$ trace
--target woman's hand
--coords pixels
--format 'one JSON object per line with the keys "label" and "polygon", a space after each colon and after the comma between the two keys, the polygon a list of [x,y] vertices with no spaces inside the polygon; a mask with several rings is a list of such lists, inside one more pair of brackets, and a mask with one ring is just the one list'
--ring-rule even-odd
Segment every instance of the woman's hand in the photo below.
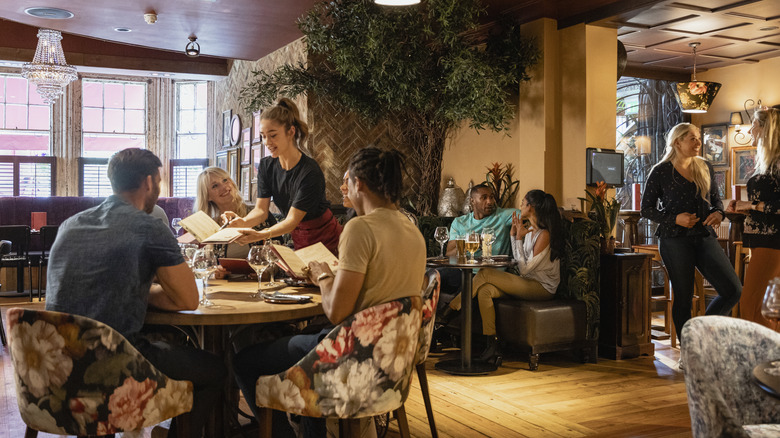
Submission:
{"label": "woman's hand", "polygon": [[229,223],[228,227],[245,227],[246,223],[244,219],[240,217],[234,212],[230,211],[226,211],[221,214],[222,224]]}
{"label": "woman's hand", "polygon": [[729,209],[732,209],[726,211],[741,212],[746,212],[752,210],[752,202],[748,201],[742,201],[732,200],[729,204]]}
{"label": "woman's hand", "polygon": [[736,200],[731,200],[725,210],[727,212],[736,212]]}
{"label": "woman's hand", "polygon": [[510,231],[511,235],[515,236],[515,240],[522,240],[527,233],[528,235],[529,229],[523,225],[521,215],[519,215],[515,211],[512,216],[512,225]]}
{"label": "woman's hand", "polygon": [[319,286],[319,277],[324,274],[331,278],[335,277],[330,267],[327,263],[313,261],[308,264],[309,270],[309,280],[316,285]]}
{"label": "woman's hand", "polygon": [[699,220],[696,214],[688,213],[681,213],[676,216],[675,223],[680,226],[687,228],[692,228]]}
{"label": "woman's hand", "polygon": [[243,235],[235,241],[241,245],[247,245],[245,244],[256,242],[264,239],[264,235],[269,234],[265,230],[261,231],[257,231],[253,229],[243,229],[238,231]]}
{"label": "woman's hand", "polygon": [[707,226],[711,226],[714,228],[720,227],[719,226],[723,219],[723,215],[719,212],[718,213],[717,211],[712,213],[704,220],[703,225]]}
{"label": "woman's hand", "polygon": [[228,275],[231,273],[222,266],[218,264],[217,269],[214,273],[214,279],[223,279]]}

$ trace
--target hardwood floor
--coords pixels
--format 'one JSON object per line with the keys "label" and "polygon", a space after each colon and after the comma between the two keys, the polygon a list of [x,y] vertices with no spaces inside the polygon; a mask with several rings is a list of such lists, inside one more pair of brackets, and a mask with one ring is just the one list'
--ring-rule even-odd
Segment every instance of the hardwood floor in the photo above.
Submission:
{"label": "hardwood floor", "polygon": [[[592,436],[615,437],[691,437],[690,421],[683,375],[675,370],[680,350],[670,348],[668,341],[656,342],[656,356],[617,361],[600,358],[597,364],[582,364],[573,361],[568,354],[542,355],[538,371],[532,373],[522,357],[509,358],[498,371],[488,376],[472,377],[451,376],[434,370],[434,365],[442,356],[430,356],[426,365],[438,432],[441,437],[578,437]],[[17,410],[12,368],[8,348],[4,347],[0,352],[0,437],[23,437],[25,427]],[[415,437],[431,436],[418,383],[415,379],[406,407],[411,433]],[[10,305],[28,303],[23,300],[0,298],[3,314]],[[393,421],[387,436],[399,436]],[[54,437],[47,434],[39,434],[40,437]],[[456,351],[446,353],[455,357]]]}

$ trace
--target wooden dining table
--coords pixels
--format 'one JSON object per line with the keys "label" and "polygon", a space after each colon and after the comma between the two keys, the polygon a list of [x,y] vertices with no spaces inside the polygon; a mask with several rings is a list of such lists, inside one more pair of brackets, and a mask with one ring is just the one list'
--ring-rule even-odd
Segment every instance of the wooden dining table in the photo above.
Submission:
{"label": "wooden dining table", "polygon": [[223,358],[230,374],[225,383],[225,389],[216,405],[220,407],[214,411],[206,426],[205,436],[211,438],[231,436],[229,416],[235,416],[237,400],[233,400],[234,389],[232,371],[231,334],[243,327],[252,324],[302,320],[323,314],[319,289],[315,287],[287,287],[277,292],[286,294],[307,295],[313,299],[309,302],[302,304],[273,304],[251,296],[257,292],[258,286],[257,281],[241,281],[209,280],[206,296],[213,303],[212,307],[199,306],[195,311],[166,311],[149,309],[144,323],[156,325],[168,325],[193,328],[200,333],[199,343],[201,348]]}

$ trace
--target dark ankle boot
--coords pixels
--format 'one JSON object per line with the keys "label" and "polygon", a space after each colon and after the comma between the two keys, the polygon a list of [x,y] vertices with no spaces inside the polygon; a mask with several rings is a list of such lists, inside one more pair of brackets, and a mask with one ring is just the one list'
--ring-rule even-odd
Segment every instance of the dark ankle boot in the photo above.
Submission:
{"label": "dark ankle boot", "polygon": [[479,361],[494,363],[499,366],[502,360],[502,356],[499,347],[499,341],[497,336],[486,335],[486,342],[487,346],[480,356]]}
{"label": "dark ankle boot", "polygon": [[458,310],[453,309],[447,305],[441,310],[437,313],[435,323],[436,327],[446,327],[453,318],[459,314]]}

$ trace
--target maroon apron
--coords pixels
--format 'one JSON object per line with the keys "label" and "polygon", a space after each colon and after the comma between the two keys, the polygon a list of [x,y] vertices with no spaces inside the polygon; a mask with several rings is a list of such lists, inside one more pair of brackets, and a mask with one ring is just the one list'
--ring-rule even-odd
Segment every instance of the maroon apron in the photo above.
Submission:
{"label": "maroon apron", "polygon": [[295,250],[306,247],[318,242],[322,242],[334,255],[338,256],[338,248],[339,238],[342,231],[342,227],[337,221],[329,208],[318,218],[300,222],[296,228],[291,233],[292,238]]}

